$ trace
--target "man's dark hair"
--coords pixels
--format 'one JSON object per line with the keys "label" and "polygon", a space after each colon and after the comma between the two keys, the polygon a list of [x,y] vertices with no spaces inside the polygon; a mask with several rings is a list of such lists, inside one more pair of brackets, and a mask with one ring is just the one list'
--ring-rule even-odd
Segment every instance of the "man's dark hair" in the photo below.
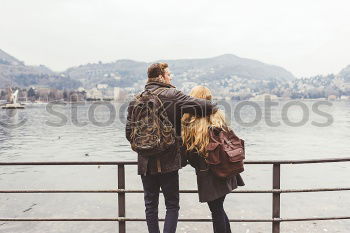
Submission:
{"label": "man's dark hair", "polygon": [[165,69],[168,68],[168,64],[166,63],[155,63],[150,66],[149,65],[148,72],[148,78],[156,78],[160,75],[162,75],[162,77],[165,73]]}

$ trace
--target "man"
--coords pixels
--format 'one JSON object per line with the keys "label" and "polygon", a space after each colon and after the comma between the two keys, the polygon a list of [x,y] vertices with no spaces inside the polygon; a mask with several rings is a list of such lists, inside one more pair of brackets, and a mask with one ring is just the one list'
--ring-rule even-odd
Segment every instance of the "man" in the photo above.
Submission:
{"label": "man", "polygon": [[[178,221],[179,201],[179,181],[178,170],[184,166],[181,154],[181,147],[182,143],[181,136],[181,118],[183,113],[188,113],[202,116],[206,116],[217,110],[217,107],[207,100],[194,98],[184,94],[176,89],[171,83],[172,78],[167,63],[154,63],[148,69],[148,80],[145,89],[153,92],[159,88],[165,89],[157,96],[162,102],[167,115],[175,130],[175,143],[159,156],[144,156],[138,152],[138,173],[141,177],[143,185],[144,191],[145,210],[148,229],[149,233],[159,233],[158,210],[160,188],[161,188],[165,199],[166,213],[163,233],[175,233]],[[135,100],[129,103],[126,130],[126,138],[132,143],[132,121],[131,123]]]}

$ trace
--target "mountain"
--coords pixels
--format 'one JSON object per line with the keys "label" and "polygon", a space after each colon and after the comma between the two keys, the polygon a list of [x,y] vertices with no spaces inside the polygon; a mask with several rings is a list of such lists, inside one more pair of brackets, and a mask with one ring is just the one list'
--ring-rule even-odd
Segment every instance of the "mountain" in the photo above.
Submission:
{"label": "mountain", "polygon": [[110,63],[104,63],[100,62],[96,63],[91,63],[70,68],[65,71],[64,74],[82,83],[85,88],[92,88],[98,84],[103,83],[107,84],[111,86],[132,87],[133,85],[141,80],[143,81],[147,75],[147,71],[148,63],[143,62],[139,62],[131,60],[120,60]]}
{"label": "mountain", "polygon": [[61,75],[56,73],[52,71],[47,67],[43,65],[35,66],[26,66],[23,62],[1,50],[0,51],[0,88],[5,88],[11,86],[21,87],[38,86],[42,86],[55,88],[59,89],[68,88],[76,88],[80,86],[80,82]]}
{"label": "mountain", "polygon": [[294,75],[283,68],[277,66],[271,65],[266,64],[255,60],[243,58],[230,54],[223,55],[211,58],[197,59],[168,60],[164,61],[169,64],[172,70],[177,73],[181,73],[186,72],[190,70],[197,70],[207,73],[199,76],[210,81],[212,78],[216,78],[220,79],[224,77],[234,76],[238,76],[245,79],[268,80],[277,79],[286,81],[295,79]]}
{"label": "mountain", "polygon": [[0,49],[0,64],[9,65],[23,65],[23,62],[22,62]]}
{"label": "mountain", "polygon": [[338,77],[342,78],[343,79],[345,80],[343,81],[350,83],[350,65],[348,65],[348,66],[341,70],[339,74],[338,73]]}
{"label": "mountain", "polygon": [[[128,60],[119,60],[109,63],[90,63],[76,67],[72,67],[61,73],[54,72],[44,65],[34,66],[27,66],[23,62],[1,50],[0,51],[0,88],[11,86],[25,87],[32,86],[43,86],[60,89],[66,88],[73,89],[82,86],[86,88],[91,88],[102,83],[112,86],[125,87],[140,87],[144,85],[147,75],[147,68],[151,63]],[[214,82],[226,81],[235,77],[242,79],[258,80],[263,81],[288,81],[296,79],[290,72],[281,67],[267,64],[255,60],[243,58],[230,54],[223,55],[211,58],[195,59],[161,60],[168,63],[172,72],[175,76],[174,80],[174,84],[180,87],[184,82],[195,82],[199,83],[204,82],[210,84]]]}
{"label": "mountain", "polygon": [[[171,70],[175,77],[174,84],[180,84],[186,81],[197,81],[201,82],[206,81],[210,82],[223,80],[235,76],[245,79],[290,81],[295,79],[293,74],[281,67],[266,64],[255,60],[243,58],[229,54],[218,56],[218,57],[199,59],[162,60],[161,61],[168,63]],[[140,62],[129,60],[120,60],[110,63],[98,63],[88,64],[70,68],[64,72],[65,74],[76,80],[80,81],[84,87],[90,88],[98,83],[106,83],[112,86],[131,87],[144,82],[147,76],[147,68],[151,63]]]}

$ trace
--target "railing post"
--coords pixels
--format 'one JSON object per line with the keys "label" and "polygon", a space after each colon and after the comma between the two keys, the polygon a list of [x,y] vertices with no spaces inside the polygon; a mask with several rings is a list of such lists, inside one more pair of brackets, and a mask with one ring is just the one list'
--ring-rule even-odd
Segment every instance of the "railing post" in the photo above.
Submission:
{"label": "railing post", "polygon": [[[125,216],[125,194],[123,191],[122,193],[118,193],[118,217],[120,218],[124,218]],[[125,189],[125,168],[124,164],[119,164],[118,167],[118,189]],[[126,225],[125,221],[119,221],[119,233],[126,233]]]}
{"label": "railing post", "polygon": [[[273,208],[272,218],[275,220],[275,218],[280,218],[280,194],[279,192],[275,193],[274,191],[273,196],[273,204],[272,208]],[[273,166],[273,189],[280,189],[280,164],[274,163]],[[273,221],[272,224],[272,233],[280,233],[280,223],[279,221]]]}

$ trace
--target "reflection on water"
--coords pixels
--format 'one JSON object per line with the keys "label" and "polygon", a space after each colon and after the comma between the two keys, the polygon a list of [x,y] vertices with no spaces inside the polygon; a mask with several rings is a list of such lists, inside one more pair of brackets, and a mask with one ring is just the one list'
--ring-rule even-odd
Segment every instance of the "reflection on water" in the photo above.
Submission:
{"label": "reflection on water", "polygon": [[[89,105],[77,105],[77,121],[72,120],[75,114],[70,105],[53,108],[67,117],[67,123],[59,127],[48,126],[47,123],[60,123],[62,118],[47,112],[44,106],[32,105],[23,110],[8,111],[0,110],[1,125],[0,130],[0,161],[85,161],[102,160],[106,161],[127,160],[137,159],[124,136],[124,126],[125,118],[119,118],[118,111],[112,124],[101,127],[95,125],[88,116]],[[279,127],[270,127],[266,125],[265,110],[262,103],[262,120],[251,128],[237,123],[233,113],[236,104],[232,103],[231,116],[231,124],[239,136],[246,140],[247,156],[249,160],[274,159],[308,159],[350,156],[350,102],[333,102],[333,108],[325,107],[323,111],[330,113],[335,121],[328,127],[315,127],[311,121],[324,122],[325,118],[312,112],[312,101],[304,102],[310,110],[310,115],[306,124],[300,127],[290,127],[284,123],[286,115],[282,115],[283,101],[269,112],[273,122],[281,122]],[[0,217],[115,217],[117,212],[117,202],[115,194],[0,194]],[[77,166],[66,167],[52,166],[18,166],[0,168],[0,189],[108,189],[115,188],[117,183],[116,168],[112,166],[93,166],[89,167]],[[322,193],[282,194],[282,217],[349,216],[350,192],[329,192]],[[282,165],[282,188],[339,187],[350,187],[350,182],[347,176],[350,170],[350,163],[302,165]],[[0,223],[0,231],[13,233],[56,232],[117,232],[117,223]],[[231,194],[224,205],[231,218],[271,218],[271,194]],[[326,229],[330,232],[347,232],[350,226],[349,221],[326,222],[292,223],[282,223],[283,232],[320,232]],[[271,165],[247,165],[243,177],[247,184],[243,189],[267,189],[271,187]],[[194,194],[183,194],[181,201],[181,217],[194,217],[205,218],[210,217],[207,205],[197,203],[198,197]],[[127,215],[131,217],[144,217],[142,194],[127,194]],[[271,224],[259,223],[231,223],[235,232],[271,232]],[[181,185],[183,189],[192,189],[196,187],[194,170],[189,166],[181,170]],[[180,223],[178,232],[209,232],[210,223],[191,224]],[[141,185],[135,166],[127,167],[127,188],[140,189]],[[99,122],[107,122],[110,117],[108,108],[102,106],[95,109],[94,119]],[[240,115],[245,122],[253,122],[257,115],[252,107],[241,108]],[[298,122],[301,118],[302,112],[297,108],[290,108],[287,115],[289,121]],[[128,223],[128,231],[133,232],[146,232],[145,223]],[[119,109],[124,105],[117,103],[114,108]],[[24,121],[24,125],[18,128],[13,127]],[[160,212],[160,216],[164,216],[164,207]]]}

